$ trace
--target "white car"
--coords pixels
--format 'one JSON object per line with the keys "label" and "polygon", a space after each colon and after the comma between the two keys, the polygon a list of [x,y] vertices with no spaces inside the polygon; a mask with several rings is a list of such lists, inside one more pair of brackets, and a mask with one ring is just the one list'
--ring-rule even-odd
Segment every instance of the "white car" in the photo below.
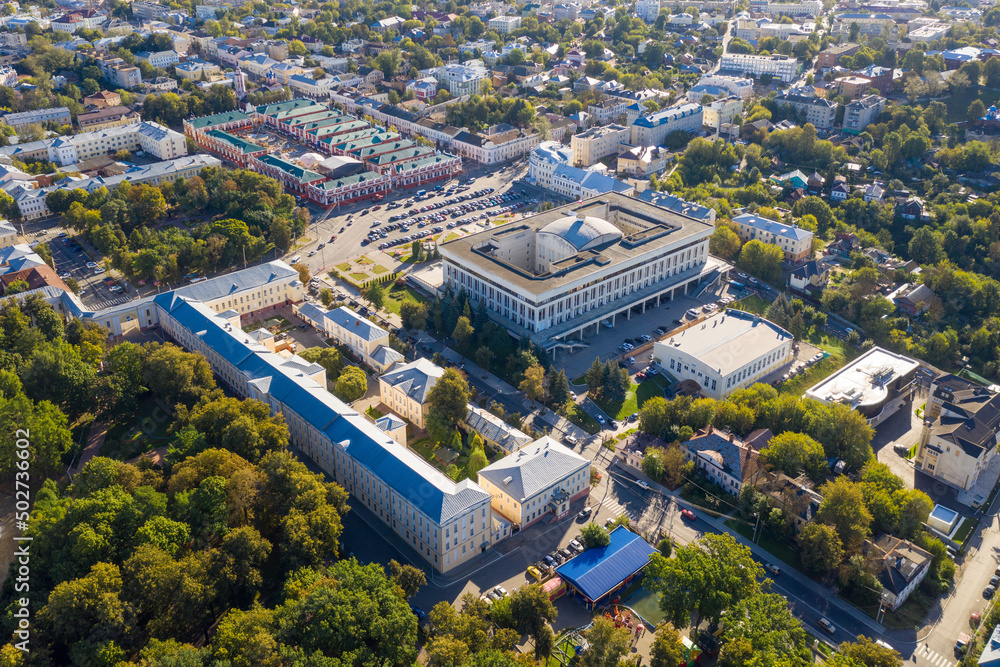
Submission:
{"label": "white car", "polygon": [[102,267],[98,267],[92,271],[95,275],[105,273],[105,269]]}
{"label": "white car", "polygon": [[91,269],[99,267],[98,266],[98,264],[92,261],[88,261],[86,264],[86,267]]}
{"label": "white car", "polygon": [[637,485],[643,489],[645,490],[649,490],[650,489],[649,484],[642,480],[637,480]]}

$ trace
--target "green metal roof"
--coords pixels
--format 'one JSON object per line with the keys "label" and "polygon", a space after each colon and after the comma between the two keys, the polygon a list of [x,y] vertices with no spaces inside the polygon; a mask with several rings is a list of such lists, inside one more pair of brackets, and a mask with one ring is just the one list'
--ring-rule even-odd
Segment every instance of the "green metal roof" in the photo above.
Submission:
{"label": "green metal roof", "polygon": [[253,118],[249,115],[239,111],[232,111],[209,116],[193,119],[187,122],[195,129],[199,129],[241,120],[249,120]]}
{"label": "green metal roof", "polygon": [[267,150],[263,147],[252,143],[235,135],[219,130],[209,130],[206,134],[219,140],[227,143],[244,153],[252,153]]}
{"label": "green metal roof", "polygon": [[266,155],[257,159],[263,163],[269,165],[293,176],[301,183],[308,183],[326,178],[320,174],[312,171],[291,162],[273,155]]}

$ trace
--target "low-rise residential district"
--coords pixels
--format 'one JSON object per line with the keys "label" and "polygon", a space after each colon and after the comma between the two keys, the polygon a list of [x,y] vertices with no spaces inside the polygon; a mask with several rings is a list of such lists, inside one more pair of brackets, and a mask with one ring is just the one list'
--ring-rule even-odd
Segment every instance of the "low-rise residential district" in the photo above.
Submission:
{"label": "low-rise residential district", "polygon": [[0,562],[0,667],[809,667],[1000,667],[1000,523],[1000,3],[985,0],[508,0],[173,0],[12,0],[0,7]]}

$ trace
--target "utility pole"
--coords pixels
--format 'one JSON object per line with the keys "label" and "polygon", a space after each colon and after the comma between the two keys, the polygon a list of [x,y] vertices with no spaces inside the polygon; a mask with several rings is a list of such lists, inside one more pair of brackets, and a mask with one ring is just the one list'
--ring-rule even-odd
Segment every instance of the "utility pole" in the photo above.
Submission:
{"label": "utility pole", "polygon": [[760,523],[760,512],[756,513],[755,512],[756,522],[753,535],[753,544],[757,544],[759,536],[758,530]]}

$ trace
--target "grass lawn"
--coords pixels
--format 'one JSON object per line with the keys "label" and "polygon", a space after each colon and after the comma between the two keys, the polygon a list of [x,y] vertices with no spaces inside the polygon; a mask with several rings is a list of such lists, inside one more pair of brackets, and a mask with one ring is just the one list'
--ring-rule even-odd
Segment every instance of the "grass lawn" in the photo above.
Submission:
{"label": "grass lawn", "polygon": [[572,411],[565,417],[570,421],[592,435],[600,432],[600,425],[575,402],[572,409]]}
{"label": "grass lawn", "polygon": [[366,413],[371,417],[376,420],[383,416],[384,416],[382,412],[377,409],[374,406],[367,408]]}
{"label": "grass lawn", "polygon": [[845,365],[847,359],[842,356],[830,356],[817,363],[806,371],[782,384],[778,388],[779,393],[792,393],[798,396],[804,394],[806,390]]}
{"label": "grass lawn", "polygon": [[414,290],[408,287],[399,287],[394,284],[386,293],[384,309],[395,314],[399,315],[402,302],[406,300],[413,301],[420,303],[426,303],[427,299],[422,296]]}
{"label": "grass lawn", "polygon": [[756,294],[752,294],[732,303],[729,307],[746,312],[763,315],[768,308],[769,304]]}
{"label": "grass lawn", "polygon": [[956,532],[953,538],[954,541],[959,544],[963,544],[978,523],[979,522],[975,521],[968,517],[963,517],[963,522]]}
{"label": "grass lawn", "polygon": [[[800,570],[800,563],[798,552],[787,543],[777,540],[767,532],[761,529],[759,536],[758,545],[770,553],[789,567]],[[730,518],[725,521],[725,525],[729,527],[747,539],[752,540],[754,527],[740,518]]]}
{"label": "grass lawn", "polygon": [[375,265],[373,269],[373,273],[377,275],[382,274],[389,272],[389,269],[381,265]]}
{"label": "grass lawn", "polygon": [[582,386],[586,387],[586,374],[577,378],[571,380],[571,384],[575,386]]}
{"label": "grass lawn", "polygon": [[343,272],[349,272],[351,268],[351,264],[346,262],[336,265],[336,268]]}
{"label": "grass lawn", "polygon": [[986,108],[995,104],[1000,96],[1000,91],[977,85],[971,86],[957,94],[953,93],[943,100],[947,108],[946,123],[953,123],[967,120],[967,113],[969,105],[976,99],[980,99]]}
{"label": "grass lawn", "polygon": [[375,262],[363,256],[353,261],[359,265],[369,265]]}
{"label": "grass lawn", "polygon": [[637,406],[641,407],[645,402],[651,398],[659,396],[664,396],[665,392],[665,382],[659,381],[660,374],[652,377],[648,378],[638,385],[636,392],[637,400]]}
{"label": "grass lawn", "polygon": [[626,418],[638,410],[638,406],[637,391],[640,386],[633,383],[629,388],[623,401],[618,404],[611,404],[602,399],[594,401],[603,411],[613,419],[621,420]]}
{"label": "grass lawn", "polygon": [[432,462],[434,457],[434,453],[437,449],[436,445],[428,438],[423,438],[408,444],[409,448],[416,452],[426,460]]}
{"label": "grass lawn", "polygon": [[364,280],[368,277],[367,273],[356,272],[352,272],[348,275],[355,281],[360,281]]}

